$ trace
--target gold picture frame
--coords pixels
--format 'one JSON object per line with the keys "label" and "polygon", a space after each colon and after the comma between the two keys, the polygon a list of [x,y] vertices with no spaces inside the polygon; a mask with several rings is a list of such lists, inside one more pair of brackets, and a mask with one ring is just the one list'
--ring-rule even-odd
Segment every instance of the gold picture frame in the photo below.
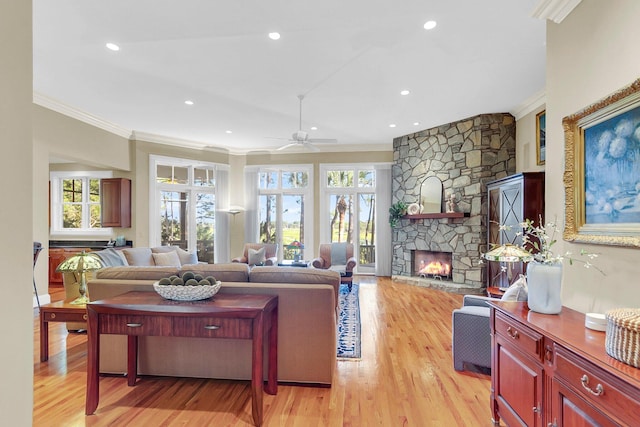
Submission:
{"label": "gold picture frame", "polygon": [[544,165],[546,158],[546,110],[544,110],[536,115],[536,149],[537,165]]}
{"label": "gold picture frame", "polygon": [[563,178],[565,190],[565,224],[563,237],[566,241],[632,247],[640,247],[640,78],[631,84],[574,114],[563,118],[565,141],[565,169]]}

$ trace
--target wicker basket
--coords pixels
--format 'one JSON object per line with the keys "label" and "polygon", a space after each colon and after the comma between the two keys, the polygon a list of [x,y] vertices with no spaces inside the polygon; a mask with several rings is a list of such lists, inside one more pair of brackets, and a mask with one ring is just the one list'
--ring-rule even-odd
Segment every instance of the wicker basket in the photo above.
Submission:
{"label": "wicker basket", "polygon": [[640,368],[640,309],[624,308],[607,311],[606,315],[607,323],[605,344],[607,353],[612,357],[637,368]]}

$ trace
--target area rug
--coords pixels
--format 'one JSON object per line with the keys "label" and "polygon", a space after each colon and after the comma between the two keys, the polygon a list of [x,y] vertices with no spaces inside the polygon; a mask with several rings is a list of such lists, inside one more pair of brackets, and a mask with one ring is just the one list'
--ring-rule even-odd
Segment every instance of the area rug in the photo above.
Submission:
{"label": "area rug", "polygon": [[359,301],[359,285],[354,283],[350,291],[347,284],[341,284],[339,291],[339,310],[340,308],[337,336],[337,355],[338,359],[352,360],[361,358],[361,325]]}

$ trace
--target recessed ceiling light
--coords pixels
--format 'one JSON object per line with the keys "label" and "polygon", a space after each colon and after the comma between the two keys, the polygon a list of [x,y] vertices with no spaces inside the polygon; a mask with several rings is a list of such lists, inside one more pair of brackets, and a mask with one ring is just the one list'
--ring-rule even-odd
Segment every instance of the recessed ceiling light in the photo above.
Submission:
{"label": "recessed ceiling light", "polygon": [[431,20],[429,21],[428,21],[424,24],[424,28],[427,30],[430,30],[436,27],[438,22]]}
{"label": "recessed ceiling light", "polygon": [[187,105],[194,105],[194,102],[190,100],[187,100],[183,102]]}
{"label": "recessed ceiling light", "polygon": [[413,125],[415,126],[417,126],[421,123],[417,122],[414,122]]}
{"label": "recessed ceiling light", "polygon": [[313,130],[317,130],[318,128],[315,126],[313,126],[309,129]]}
{"label": "recessed ceiling light", "polygon": [[281,36],[280,33],[276,32],[272,32],[268,34],[269,38],[273,40],[277,40],[280,39]]}
{"label": "recessed ceiling light", "polygon": [[106,47],[111,50],[114,51],[119,51],[120,49],[120,48],[117,44],[111,43],[106,43]]}
{"label": "recessed ceiling light", "polygon": [[232,134],[232,132],[233,131],[229,130],[224,131],[228,134]]}
{"label": "recessed ceiling light", "polygon": [[411,94],[410,93],[410,91],[408,90],[403,90],[399,93],[404,96]]}
{"label": "recessed ceiling light", "polygon": [[396,126],[396,124],[389,124],[390,129],[391,128],[395,128]]}

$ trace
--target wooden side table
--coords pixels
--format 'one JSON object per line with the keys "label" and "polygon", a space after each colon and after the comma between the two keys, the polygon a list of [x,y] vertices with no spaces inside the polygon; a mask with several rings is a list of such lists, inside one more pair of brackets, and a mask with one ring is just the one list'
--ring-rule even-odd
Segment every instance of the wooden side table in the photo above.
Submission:
{"label": "wooden side table", "polygon": [[[253,420],[259,427],[263,421],[263,390],[270,394],[277,395],[277,343],[278,297],[271,295],[229,294],[218,294],[211,299],[183,302],[166,300],[154,292],[133,291],[103,300],[92,302],[87,305],[88,321],[88,345],[86,415],[94,414],[99,402],[99,347],[101,334],[112,334],[127,335],[127,377],[129,386],[135,385],[137,374],[138,336],[172,336],[202,338],[231,338],[252,340],[252,376],[251,383]],[[263,385],[263,347],[267,347],[267,386]]]}
{"label": "wooden side table", "polygon": [[498,287],[487,287],[487,295],[490,297],[496,298],[500,298],[504,295],[505,291],[502,290]]}
{"label": "wooden side table", "polygon": [[40,359],[42,363],[48,360],[48,322],[87,322],[87,313],[85,304],[70,304],[76,298],[71,298],[63,301],[58,301],[40,306]]}

